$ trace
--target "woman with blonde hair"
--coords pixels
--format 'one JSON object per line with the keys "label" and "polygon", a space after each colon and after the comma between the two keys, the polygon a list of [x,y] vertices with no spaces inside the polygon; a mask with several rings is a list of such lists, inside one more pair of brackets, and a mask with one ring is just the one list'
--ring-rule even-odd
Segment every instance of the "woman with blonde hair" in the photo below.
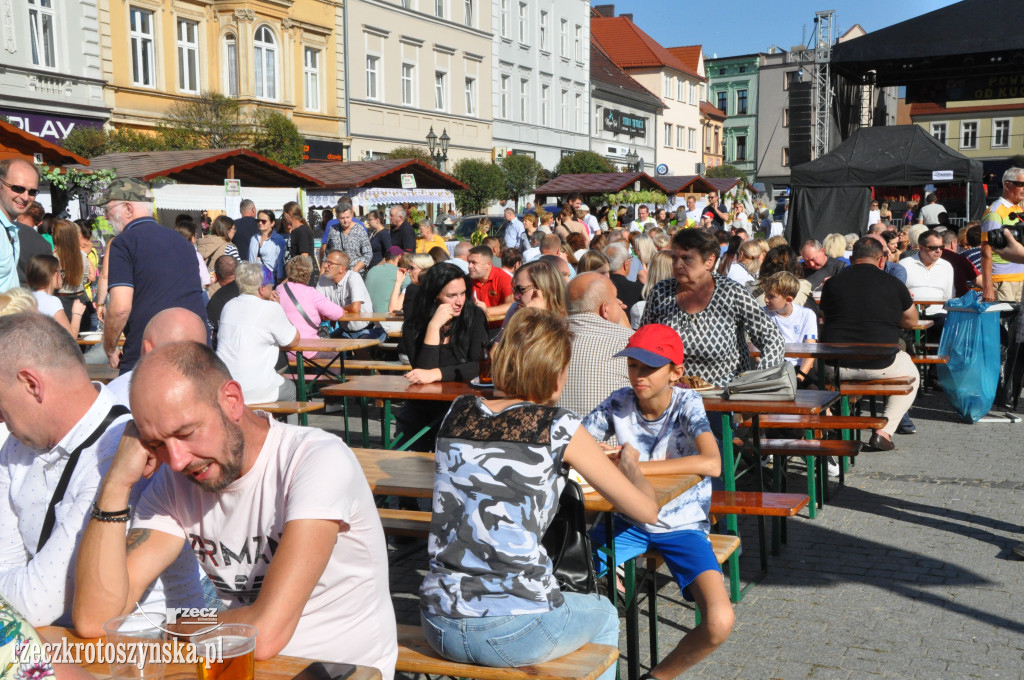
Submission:
{"label": "woman with blonde hair", "polygon": [[492,224],[489,218],[483,217],[478,220],[475,231],[471,234],[470,241],[474,247],[482,244],[485,239],[490,235],[490,231]]}
{"label": "woman with blonde hair", "polygon": [[734,266],[740,266],[749,274],[750,278],[742,282],[746,283],[751,282],[758,277],[758,272],[766,254],[757,242],[748,240],[742,243],[739,248]]}
{"label": "woman with blonde hair", "polygon": [[844,235],[836,233],[830,233],[825,238],[823,242],[823,250],[828,257],[843,261],[849,264],[849,260],[845,257],[846,247],[846,239]]}
{"label": "woman with blonde hair", "polygon": [[91,269],[88,255],[81,250],[81,232],[76,224],[68,220],[56,219],[53,224],[54,254],[60,262],[60,267],[63,271],[63,283],[55,293],[61,304],[68,319],[73,315],[73,302],[80,301],[85,308],[82,314],[82,329],[90,329],[94,308],[85,293],[85,288],[90,282]]}
{"label": "woman with blonde hair", "polygon": [[641,268],[637,275],[637,281],[641,283],[646,283],[648,276],[649,266],[655,254],[658,250],[652,237],[646,233],[642,232],[632,232],[629,237],[634,255],[638,258],[641,264]]}
{"label": "woman with blonde hair", "polygon": [[[579,594],[560,590],[541,538],[553,521],[565,480],[562,470],[569,465],[624,514],[644,523],[658,521],[653,489],[639,470],[636,449],[627,444],[613,461],[581,424],[580,416],[555,406],[566,380],[572,336],[565,318],[547,310],[525,308],[510,321],[504,337],[492,352],[492,376],[500,398],[460,397],[452,403],[436,437],[432,529],[428,542],[428,572],[420,588],[421,623],[426,640],[438,654],[452,661],[495,667],[519,667],[561,657],[589,643],[618,645],[618,615],[610,601],[599,594]],[[617,671],[613,663],[597,680],[613,680]],[[466,527],[495,527],[486,536]],[[459,482],[471,478],[471,486]]]}
{"label": "woman with blonde hair", "polygon": [[629,311],[629,318],[631,326],[635,330],[639,328],[641,318],[646,305],[647,297],[655,285],[661,281],[673,277],[671,251],[659,251],[652,256],[647,274],[647,280],[643,287],[641,294],[641,299],[632,306]]}
{"label": "woman with blonde hair", "polygon": [[521,310],[529,307],[544,309],[554,312],[562,316],[567,316],[567,286],[563,277],[552,265],[545,261],[537,261],[522,266],[514,273],[512,286],[514,302],[507,313],[501,328],[505,329],[514,315]]}
{"label": "woman with blonde hair", "polygon": [[606,277],[610,277],[610,264],[607,257],[601,252],[594,249],[589,249],[579,259],[577,267],[577,275],[588,272],[596,272]]}
{"label": "woman with blonde hair", "polygon": [[[404,313],[411,305],[419,289],[419,281],[421,276],[435,264],[434,259],[427,253],[406,253],[401,259],[389,303],[389,313],[395,313],[400,311]],[[409,284],[405,283],[407,275],[409,280]]]}
{"label": "woman with blonde hair", "polygon": [[33,312],[38,312],[38,305],[31,291],[25,288],[20,287],[16,287],[0,294],[0,316],[5,316],[15,314]]}

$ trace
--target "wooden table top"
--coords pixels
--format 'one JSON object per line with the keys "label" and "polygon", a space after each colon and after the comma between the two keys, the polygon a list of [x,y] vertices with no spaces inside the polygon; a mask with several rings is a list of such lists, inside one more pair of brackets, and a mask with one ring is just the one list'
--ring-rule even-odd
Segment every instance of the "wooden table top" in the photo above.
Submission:
{"label": "wooden table top", "polygon": [[720,397],[718,392],[702,393],[705,411],[721,413],[770,414],[815,415],[820,413],[831,404],[840,398],[839,392],[828,390],[797,390],[795,401],[762,401],[728,400]]}
{"label": "wooden table top", "polygon": [[362,397],[378,399],[439,401],[450,402],[463,395],[472,395],[491,399],[494,395],[493,388],[474,387],[468,383],[454,382],[440,382],[412,385],[403,375],[374,375],[356,377],[343,383],[322,387],[319,392],[326,398],[351,397]]}
{"label": "wooden table top", "polygon": [[923,319],[918,321],[918,323],[913,326],[913,330],[925,330],[930,328],[934,326],[934,320],[925,320]]}
{"label": "wooden table top", "polygon": [[[354,452],[375,495],[389,495],[428,498],[432,496],[434,477],[434,455],[430,453],[354,448]],[[647,479],[655,489],[657,505],[661,507],[701,481],[699,475],[649,475]],[[585,493],[585,504],[588,511],[610,511],[614,506],[596,491]]]}
{"label": "wooden table top", "polygon": [[[290,680],[315,660],[279,655],[274,658],[255,662],[255,680]],[[76,636],[70,629],[54,626],[47,626],[36,629],[45,642],[59,643],[65,638],[69,643],[78,643],[91,645],[102,643],[106,638],[87,639]],[[164,677],[168,680],[195,680],[196,676],[195,666],[187,664],[167,664]],[[380,680],[381,674],[378,669],[364,666],[356,666],[356,670],[348,680]],[[110,678],[110,671],[108,663],[82,664],[84,669],[100,678]]]}
{"label": "wooden table top", "polygon": [[337,321],[344,322],[402,322],[404,318],[403,315],[386,312],[375,312],[367,313],[362,312],[358,313],[346,313]]}
{"label": "wooden table top", "polygon": [[315,338],[313,339],[301,339],[299,343],[293,347],[287,348],[291,351],[306,352],[334,352],[338,353],[350,351],[376,346],[380,344],[380,340],[374,339]]}
{"label": "wooden table top", "polygon": [[[813,358],[825,360],[868,360],[893,357],[899,350],[898,344],[844,343],[786,343],[785,356],[792,358]],[[760,351],[756,349],[751,349],[750,353],[752,357],[760,357]]]}
{"label": "wooden table top", "polygon": [[[77,343],[81,346],[91,346],[102,343],[102,332],[93,331],[91,332],[84,332],[85,336],[81,333],[76,339]],[[120,346],[124,344],[125,340],[123,334],[118,341],[118,345]]]}
{"label": "wooden table top", "polygon": [[119,369],[114,369],[107,363],[103,364],[87,364],[87,370],[90,380],[106,384],[119,377]]}
{"label": "wooden table top", "polygon": [[938,305],[942,306],[949,300],[941,299],[919,299],[913,298],[914,305],[925,306]]}

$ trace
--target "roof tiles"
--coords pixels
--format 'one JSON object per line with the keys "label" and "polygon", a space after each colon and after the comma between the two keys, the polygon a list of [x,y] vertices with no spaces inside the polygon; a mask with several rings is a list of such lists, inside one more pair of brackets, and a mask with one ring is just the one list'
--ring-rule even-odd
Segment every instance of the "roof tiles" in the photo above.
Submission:
{"label": "roof tiles", "polygon": [[671,68],[697,78],[703,78],[681,60],[657,42],[626,17],[591,18],[591,33],[615,64],[624,69],[655,68]]}

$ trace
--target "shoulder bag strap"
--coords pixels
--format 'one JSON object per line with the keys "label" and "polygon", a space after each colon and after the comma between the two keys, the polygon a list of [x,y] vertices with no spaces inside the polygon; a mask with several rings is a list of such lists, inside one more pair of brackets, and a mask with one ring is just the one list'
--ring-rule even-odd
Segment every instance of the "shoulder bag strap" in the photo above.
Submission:
{"label": "shoulder bag strap", "polygon": [[70,455],[48,506],[36,551],[37,555],[51,535],[55,522],[55,507],[62,501],[71,477],[82,452],[94,444],[99,438],[118,417],[129,413],[128,408],[119,404],[115,404],[100,424]]}
{"label": "shoulder bag strap", "polygon": [[319,325],[315,324],[305,312],[301,304],[294,295],[287,284],[281,286],[285,291],[290,299],[296,307],[296,309],[307,323],[315,330],[319,330]]}

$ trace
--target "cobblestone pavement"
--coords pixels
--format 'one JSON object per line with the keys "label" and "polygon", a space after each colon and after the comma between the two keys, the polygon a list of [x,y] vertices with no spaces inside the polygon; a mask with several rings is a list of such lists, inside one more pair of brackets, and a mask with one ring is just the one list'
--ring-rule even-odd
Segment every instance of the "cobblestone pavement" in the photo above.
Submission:
{"label": "cobblestone pavement", "polygon": [[[1024,678],[1024,562],[1013,557],[1009,548],[1024,539],[1024,424],[962,424],[942,395],[933,393],[920,397],[912,413],[919,433],[896,437],[897,451],[863,453],[847,478],[847,488],[833,491],[831,503],[812,521],[804,513],[789,521],[788,542],[780,557],[769,557],[769,574],[760,576],[757,555],[756,519],[739,519],[745,553],[740,557],[742,582],[758,581],[735,608],[736,622],[732,636],[717,652],[682,677],[765,679],[840,678]],[[416,594],[425,564],[422,543],[400,544],[392,553],[392,590],[399,622],[418,623]],[[665,573],[661,580],[659,601],[661,656],[693,625],[693,612]],[[806,490],[803,473],[791,471],[791,491]],[[642,649],[646,649],[646,600],[641,600]],[[336,426],[337,417],[316,417],[321,426]],[[645,650],[640,661],[646,670],[650,658]]]}

